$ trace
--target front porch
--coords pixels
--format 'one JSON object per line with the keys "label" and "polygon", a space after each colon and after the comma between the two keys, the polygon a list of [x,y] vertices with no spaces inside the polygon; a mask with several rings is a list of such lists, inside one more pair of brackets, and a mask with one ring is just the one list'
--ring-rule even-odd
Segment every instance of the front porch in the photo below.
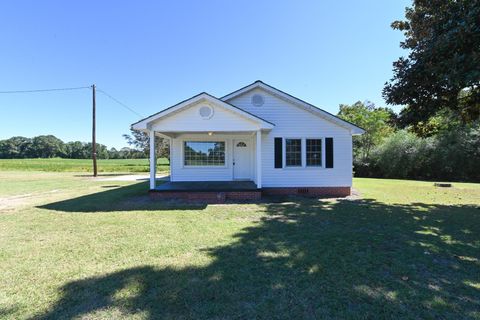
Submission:
{"label": "front porch", "polygon": [[156,137],[159,136],[170,141],[170,182],[158,185],[156,183],[156,166],[150,166],[150,191],[155,192],[199,191],[218,192],[239,192],[256,190],[262,188],[262,156],[262,130],[251,131],[215,131],[183,132],[170,132],[150,130],[150,163],[155,163],[156,158],[155,143]]}

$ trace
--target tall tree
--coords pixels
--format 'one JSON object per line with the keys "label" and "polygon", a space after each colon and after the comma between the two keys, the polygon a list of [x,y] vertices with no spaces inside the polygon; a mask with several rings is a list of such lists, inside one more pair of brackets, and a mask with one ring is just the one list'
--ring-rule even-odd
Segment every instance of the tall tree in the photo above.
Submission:
{"label": "tall tree", "polygon": [[91,150],[89,154],[88,151],[86,147],[86,143],[84,143],[80,141],[71,141],[73,142],[69,142],[65,145],[66,149],[66,153],[68,158],[79,159],[88,159],[91,155]]}
{"label": "tall tree", "polygon": [[32,139],[20,136],[15,136],[17,137],[12,137],[8,139],[0,141],[0,158],[27,158],[30,151],[32,144]]}
{"label": "tall tree", "polygon": [[42,158],[61,157],[65,156],[65,146],[63,141],[52,135],[41,135],[33,138],[31,146],[31,152],[29,156],[34,157]]}
{"label": "tall tree", "polygon": [[455,112],[465,124],[480,118],[480,0],[414,0],[412,7],[406,9],[406,20],[392,22],[392,28],[403,32],[406,38],[400,45],[403,49],[410,50],[407,58],[402,57],[394,63],[394,77],[384,85],[383,96],[389,104],[408,105],[401,113],[401,118],[404,124],[415,124],[421,121],[426,121],[440,110],[446,108]]}
{"label": "tall tree", "polygon": [[[149,141],[149,136],[144,132],[131,129],[131,134],[125,134],[122,136],[126,139],[127,143],[136,149],[142,151],[146,157],[148,157],[150,148]],[[157,158],[162,157],[170,159],[169,150],[169,141],[160,137],[156,137],[155,142],[155,146],[156,154]]]}
{"label": "tall tree", "polygon": [[[105,145],[97,143],[95,144],[96,148],[97,158],[100,159],[108,159],[109,157],[108,149]],[[92,143],[90,142],[84,144],[84,153],[88,154],[90,157],[92,153]]]}
{"label": "tall tree", "polygon": [[390,124],[395,116],[395,114],[391,109],[385,108],[378,108],[372,103],[363,103],[359,101],[351,105],[341,104],[338,116],[343,119],[353,123],[365,129],[366,133],[360,136],[355,136],[353,140],[355,157],[358,160],[362,160],[364,161],[368,159],[373,148],[377,145],[388,135],[393,132],[393,128]]}

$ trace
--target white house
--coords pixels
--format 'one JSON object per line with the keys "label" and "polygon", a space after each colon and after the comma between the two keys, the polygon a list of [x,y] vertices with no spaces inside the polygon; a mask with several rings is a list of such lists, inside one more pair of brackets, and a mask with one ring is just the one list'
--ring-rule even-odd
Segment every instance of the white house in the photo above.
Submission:
{"label": "white house", "polygon": [[150,189],[160,191],[188,190],[193,191],[232,191],[241,191],[244,184],[235,182],[249,182],[257,192],[270,193],[302,193],[316,195],[328,194],[341,196],[350,194],[352,182],[352,136],[363,134],[364,130],[306,102],[260,81],[257,81],[221,98],[217,98],[204,92],[148,117],[132,125],[133,129],[149,132],[150,140],[150,163],[155,163],[154,139],[157,135],[170,140],[170,184],[157,186],[155,179],[156,171],[155,166],[150,166]]}

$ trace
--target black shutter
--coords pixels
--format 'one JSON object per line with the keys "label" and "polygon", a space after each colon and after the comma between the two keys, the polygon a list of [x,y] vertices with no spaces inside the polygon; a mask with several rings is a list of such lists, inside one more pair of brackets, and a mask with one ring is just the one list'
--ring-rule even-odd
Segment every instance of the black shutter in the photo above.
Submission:
{"label": "black shutter", "polygon": [[275,139],[274,137],[274,153],[275,151],[274,160],[275,164],[274,167],[277,168],[281,168],[283,167],[282,160],[282,150],[283,152],[282,144],[282,140],[284,140],[280,137],[276,137]]}
{"label": "black shutter", "polygon": [[325,142],[326,160],[326,168],[333,168],[333,162],[334,164],[333,155],[333,138],[325,138]]}

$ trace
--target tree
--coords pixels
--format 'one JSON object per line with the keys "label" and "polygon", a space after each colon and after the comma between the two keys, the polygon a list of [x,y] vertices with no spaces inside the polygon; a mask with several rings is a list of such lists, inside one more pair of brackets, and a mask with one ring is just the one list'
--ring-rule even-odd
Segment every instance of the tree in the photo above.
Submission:
{"label": "tree", "polygon": [[[109,157],[108,149],[105,145],[97,143],[96,144],[96,150],[97,158],[100,159],[108,159]],[[90,158],[92,155],[93,150],[92,149],[92,143],[90,142],[84,144],[84,154],[85,154],[89,155],[85,158]]]}
{"label": "tree", "polygon": [[132,157],[132,149],[131,149],[127,147],[124,147],[119,150],[119,157],[123,159],[133,158]]}
{"label": "tree", "polygon": [[27,157],[31,147],[32,143],[32,139],[20,136],[16,136],[5,140],[0,141],[0,158],[23,158]]}
{"label": "tree", "polygon": [[383,108],[378,108],[372,103],[363,103],[359,101],[351,105],[341,104],[338,116],[343,119],[356,124],[366,130],[365,134],[359,136],[355,136],[353,140],[354,148],[355,158],[365,161],[368,159],[373,148],[377,145],[388,135],[394,131],[392,127],[388,124],[393,122],[395,118],[395,114],[391,109]]}
{"label": "tree", "polygon": [[373,169],[371,173],[372,176],[394,178],[411,178],[415,179],[424,178],[430,173],[430,161],[431,139],[424,139],[406,130],[400,130],[390,135],[378,146],[373,150],[371,160]]}
{"label": "tree", "polygon": [[407,130],[399,130],[389,136],[373,150],[370,160],[369,167],[362,167],[366,171],[361,172],[362,176],[392,178],[429,179],[434,179],[444,181],[480,181],[480,124],[475,124],[471,126],[462,126],[452,130],[445,130],[429,137],[423,138]]}
{"label": "tree", "polygon": [[59,139],[52,135],[40,135],[42,136],[33,137],[29,156],[31,157],[44,158],[61,157],[65,156],[65,146],[62,140]]}
{"label": "tree", "polygon": [[407,58],[401,57],[394,64],[394,77],[384,86],[383,95],[388,104],[408,105],[401,113],[401,119],[404,124],[415,124],[421,121],[426,121],[444,107],[451,110],[466,124],[480,118],[480,0],[414,0],[412,7],[406,9],[406,21],[394,21],[391,28],[403,31],[405,39],[400,45],[403,49],[410,50]]}
{"label": "tree", "polygon": [[426,121],[420,121],[414,124],[412,124],[406,127],[409,131],[414,133],[420,137],[430,137],[446,131],[453,131],[459,129],[463,126],[457,115],[453,111],[445,108],[440,110],[432,116]]}
{"label": "tree", "polygon": [[[123,136],[127,141],[128,144],[132,146],[136,149],[143,152],[145,157],[148,157],[150,148],[149,141],[149,136],[144,132],[131,129],[131,135],[125,134]],[[169,141],[160,137],[156,137],[155,142],[155,146],[156,154],[157,158],[163,157],[169,159],[170,159],[169,150]]]}
{"label": "tree", "polygon": [[108,158],[111,159],[118,159],[120,158],[119,153],[116,148],[113,147],[108,150]]}
{"label": "tree", "polygon": [[66,153],[68,158],[79,159],[86,159],[90,157],[91,157],[91,153],[89,154],[87,149],[86,148],[86,144],[80,141],[75,141],[73,142],[68,142],[66,145]]}
{"label": "tree", "polygon": [[[0,140],[0,158],[27,158],[31,157],[38,158],[45,158],[58,157],[76,159],[89,159],[92,155],[92,144],[79,141],[74,141],[66,143],[52,135],[44,135],[32,138],[18,137],[14,137],[4,140]],[[108,150],[106,146],[96,143],[97,158],[102,159],[117,159],[146,158],[145,152],[126,147],[118,151],[114,148]]]}

